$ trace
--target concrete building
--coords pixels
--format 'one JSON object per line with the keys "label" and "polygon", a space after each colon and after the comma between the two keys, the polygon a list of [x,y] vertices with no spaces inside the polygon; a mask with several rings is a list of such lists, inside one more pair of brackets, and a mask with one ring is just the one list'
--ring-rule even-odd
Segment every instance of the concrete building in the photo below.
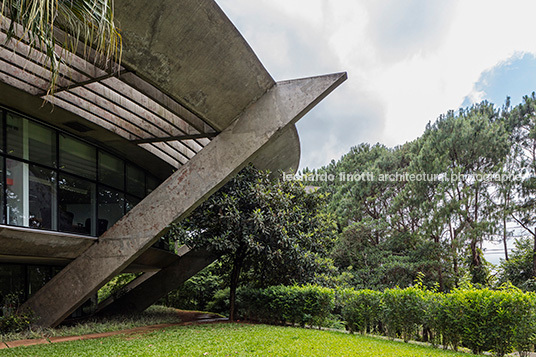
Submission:
{"label": "concrete building", "polygon": [[280,82],[275,82],[232,23],[213,0],[163,0],[158,3],[144,0],[115,0],[116,20],[123,36],[123,56],[119,72],[101,68],[75,54],[62,66],[59,87],[53,97],[47,96],[49,74],[42,54],[23,41],[6,41],[5,31],[0,32],[0,182],[0,300],[10,293],[16,293],[37,316],[39,326],[55,326],[82,306],[111,278],[122,272],[145,272],[128,287],[121,301],[105,303],[108,310],[142,310],[214,260],[203,251],[191,251],[185,247],[177,255],[155,246],[170,224],[183,218],[250,161],[262,169],[293,171],[297,169],[300,151],[295,122],[347,78],[345,73]]}

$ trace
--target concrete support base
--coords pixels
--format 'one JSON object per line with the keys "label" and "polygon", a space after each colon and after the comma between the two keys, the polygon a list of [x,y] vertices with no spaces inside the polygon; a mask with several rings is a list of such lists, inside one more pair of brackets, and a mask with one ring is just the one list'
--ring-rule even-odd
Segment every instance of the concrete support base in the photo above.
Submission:
{"label": "concrete support base", "polygon": [[56,326],[110,279],[119,273],[164,234],[168,231],[170,224],[185,217],[249,162],[259,150],[274,140],[299,119],[346,79],[346,72],[324,76],[281,82],[276,84],[254,103],[249,106],[236,120],[195,156],[170,177],[126,215],[107,231],[92,245],[58,274],[24,304],[23,308],[31,309],[38,318],[36,324],[45,327]]}
{"label": "concrete support base", "polygon": [[126,286],[119,294],[120,297],[109,302],[105,301],[98,308],[97,315],[108,315],[134,313],[143,311],[160,299],[216,260],[217,257],[204,250],[187,250],[177,262],[147,277],[143,274]]}

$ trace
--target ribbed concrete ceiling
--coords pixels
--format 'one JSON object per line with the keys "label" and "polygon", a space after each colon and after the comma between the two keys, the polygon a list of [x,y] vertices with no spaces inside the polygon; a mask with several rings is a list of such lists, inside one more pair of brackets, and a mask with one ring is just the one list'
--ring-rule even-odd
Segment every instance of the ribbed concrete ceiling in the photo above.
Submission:
{"label": "ribbed concrete ceiling", "polygon": [[[77,55],[70,56],[60,68],[60,76],[54,96],[46,95],[50,76],[45,55],[38,50],[30,48],[28,39],[6,42],[5,28],[0,30],[0,81],[27,93],[47,100],[55,106],[66,110],[123,138],[131,143],[142,147],[175,168],[184,164],[211,141],[213,137],[223,130],[241,113],[275,84],[273,80],[244,39],[213,0],[165,0],[157,2],[142,0],[115,0],[116,21],[123,37],[123,50],[121,68],[103,69]],[[266,149],[257,161],[261,167],[273,170],[296,168],[299,161],[299,142],[296,129],[292,128]]]}

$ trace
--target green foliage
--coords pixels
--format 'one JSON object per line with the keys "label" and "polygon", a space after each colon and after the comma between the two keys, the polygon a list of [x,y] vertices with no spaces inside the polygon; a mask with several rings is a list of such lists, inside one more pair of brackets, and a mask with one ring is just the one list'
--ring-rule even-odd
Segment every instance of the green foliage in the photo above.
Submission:
{"label": "green foliage", "polygon": [[19,294],[13,293],[5,296],[2,305],[2,316],[0,316],[0,335],[20,332],[29,329],[31,324],[34,320],[34,317],[31,311],[20,311],[20,305]]}
{"label": "green foliage", "polygon": [[475,353],[480,353],[484,351],[493,351],[496,355],[501,356],[511,352],[515,349],[520,352],[526,352],[534,341],[533,339],[536,332],[536,296],[532,293],[524,293],[517,289],[511,288],[495,291],[487,289],[473,289],[466,290],[456,290],[445,296],[440,305],[439,313],[440,325],[448,343],[456,347],[461,342]]}
{"label": "green foliage", "polygon": [[532,239],[524,238],[515,241],[513,250],[508,261],[502,261],[500,268],[500,282],[503,283],[509,282],[521,289],[529,291],[536,291],[535,279],[533,276],[533,262],[534,252]]}
{"label": "green foliage", "polygon": [[32,314],[22,313],[16,313],[12,314],[6,315],[0,317],[0,334],[5,334],[9,333],[20,332],[29,329],[31,324],[34,319]]}
{"label": "green foliage", "polygon": [[[512,120],[523,116],[510,114],[508,106],[499,111],[490,103],[484,102],[462,110],[449,112],[427,126],[423,135],[415,140],[394,148],[377,145],[362,144],[352,148],[348,154],[313,173],[333,175],[337,179],[331,182],[317,182],[321,192],[330,193],[328,211],[335,213],[343,232],[332,253],[333,260],[340,271],[351,271],[353,287],[380,290],[387,288],[411,286],[419,271],[426,275],[424,284],[429,287],[437,285],[440,291],[448,291],[458,286],[463,276],[468,272],[474,284],[490,285],[490,270],[479,247],[505,227],[504,221],[513,220],[511,202],[517,182],[498,182],[484,178],[500,173],[513,173],[512,147],[519,144],[512,139],[512,134],[520,124]],[[341,175],[363,174],[356,180],[339,180]],[[535,105],[520,111],[530,116]],[[525,205],[534,211],[535,204]]]}
{"label": "green foliage", "polygon": [[381,298],[382,294],[380,292],[371,290],[351,290],[346,293],[343,299],[342,316],[346,324],[346,328],[351,332],[369,333],[380,332],[381,320]]}
{"label": "green foliage", "polygon": [[187,310],[200,310],[205,311],[209,302],[212,300],[215,294],[223,284],[222,279],[219,275],[215,274],[213,266],[209,266],[188,280],[177,289],[169,293],[162,301],[164,305]]}
{"label": "green foliage", "polygon": [[367,290],[346,292],[342,312],[350,331],[368,332],[375,331],[383,333],[377,326],[385,327],[385,333],[392,338],[400,336],[406,341],[413,338],[428,337],[434,345],[440,343],[455,349],[461,346],[469,348],[475,353],[490,351],[499,357],[516,350],[523,356],[534,346],[536,330],[536,294],[523,292],[511,286],[505,286],[502,290],[479,289],[474,288],[458,289],[446,294],[433,292],[425,290],[419,285],[403,289],[388,289],[383,292],[378,292]]}
{"label": "green foliage", "polygon": [[[35,0],[31,1],[9,0],[3,0],[0,9],[0,23],[9,22],[4,25],[7,29],[8,39],[22,39],[27,36],[31,45],[46,54],[50,71],[50,84],[49,91],[53,93],[59,76],[61,63],[69,60],[69,56],[62,51],[58,52],[55,46],[59,46],[65,50],[75,52],[81,41],[84,46],[84,56],[90,57],[89,47],[95,50],[96,57],[95,62],[101,62],[107,65],[112,61],[120,59],[121,45],[121,36],[114,23],[113,1],[107,0]],[[62,29],[66,35],[62,41],[58,41],[57,30]],[[17,31],[17,24],[22,26],[22,31]],[[13,20],[8,22],[8,18]]]}
{"label": "green foliage", "polygon": [[383,292],[381,302],[382,318],[385,324],[388,336],[393,337],[402,336],[405,342],[415,337],[420,326],[424,324],[424,320],[426,307],[425,291],[417,287],[409,287],[404,289],[388,289]]}
{"label": "green foliage", "polygon": [[230,289],[230,319],[234,319],[233,310],[236,289],[243,278],[250,286],[261,287],[282,284],[309,283],[329,265],[326,258],[333,245],[336,235],[336,225],[331,215],[321,212],[326,196],[316,192],[308,193],[300,182],[290,181],[274,182],[270,180],[269,174],[248,166],[200,206],[185,220],[173,228],[170,237],[195,248],[202,248],[221,256],[220,262]]}
{"label": "green foliage", "polygon": [[[237,293],[237,308],[238,316],[248,320],[279,324],[297,324],[301,326],[309,325],[320,326],[327,326],[334,306],[334,290],[314,285],[305,285],[303,286],[272,286],[264,289],[252,288],[238,288]],[[229,302],[227,291],[220,291],[215,296],[208,308],[212,311],[223,312],[227,310]]]}
{"label": "green foliage", "polygon": [[105,300],[111,296],[118,297],[121,293],[121,289],[141,274],[140,273],[134,274],[136,273],[125,273],[117,275],[113,278],[98,291],[98,299],[99,303]]}

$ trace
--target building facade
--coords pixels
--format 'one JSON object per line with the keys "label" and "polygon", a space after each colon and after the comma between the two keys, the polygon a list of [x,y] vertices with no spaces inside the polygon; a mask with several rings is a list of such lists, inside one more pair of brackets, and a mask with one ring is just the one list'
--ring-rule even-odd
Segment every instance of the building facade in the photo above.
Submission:
{"label": "building facade", "polygon": [[112,277],[123,272],[143,272],[141,276],[126,287],[120,301],[107,301],[98,310],[139,312],[216,259],[205,252],[182,247],[177,254],[155,246],[173,222],[179,221],[249,162],[262,169],[296,171],[299,161],[299,138],[294,124],[347,78],[345,72],[277,83],[273,80],[244,39],[213,0],[163,0],[159,5],[143,0],[116,0],[115,5],[116,18],[123,37],[123,61],[114,68],[102,68],[75,52],[61,65],[58,87],[52,97],[47,91],[50,74],[43,55],[25,37],[20,41],[6,41],[5,28],[0,31],[0,255],[0,299],[7,301],[16,296],[38,316],[37,325],[55,326],[80,308]]}

